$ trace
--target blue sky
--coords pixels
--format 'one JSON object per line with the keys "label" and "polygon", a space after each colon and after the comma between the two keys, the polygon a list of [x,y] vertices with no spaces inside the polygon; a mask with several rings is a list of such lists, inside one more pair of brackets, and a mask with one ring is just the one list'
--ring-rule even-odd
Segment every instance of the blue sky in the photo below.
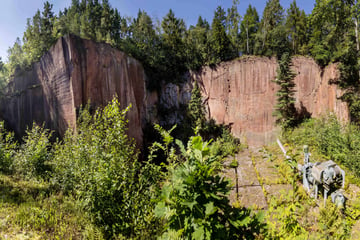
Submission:
{"label": "blue sky", "polygon": [[[151,16],[155,19],[161,20],[166,14],[170,8],[174,11],[176,16],[184,19],[187,26],[196,24],[199,14],[211,22],[216,7],[220,5],[225,9],[231,7],[233,0],[110,0],[110,4],[118,9],[122,16],[131,16],[135,17],[139,9],[145,10]],[[7,60],[7,51],[9,47],[13,45],[17,37],[21,39],[25,30],[27,18],[31,18],[38,9],[42,10],[45,0],[1,0],[0,17],[0,56],[3,60]],[[267,0],[241,0],[238,9],[243,16],[249,4],[255,5],[260,15],[262,12]],[[53,5],[53,9],[56,14],[71,4],[71,0],[48,0]],[[307,14],[311,13],[315,0],[296,0],[300,9],[304,9]],[[281,5],[286,9],[293,0],[280,0]]]}

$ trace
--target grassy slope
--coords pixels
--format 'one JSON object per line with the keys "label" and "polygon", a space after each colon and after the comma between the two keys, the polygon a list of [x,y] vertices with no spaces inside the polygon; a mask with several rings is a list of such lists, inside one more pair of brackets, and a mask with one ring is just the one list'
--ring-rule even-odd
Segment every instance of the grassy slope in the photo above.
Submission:
{"label": "grassy slope", "polygon": [[102,239],[99,229],[91,224],[87,214],[81,210],[81,203],[70,197],[66,197],[60,194],[54,195],[49,195],[49,184],[32,181],[24,181],[11,176],[4,175],[0,175],[0,239]]}

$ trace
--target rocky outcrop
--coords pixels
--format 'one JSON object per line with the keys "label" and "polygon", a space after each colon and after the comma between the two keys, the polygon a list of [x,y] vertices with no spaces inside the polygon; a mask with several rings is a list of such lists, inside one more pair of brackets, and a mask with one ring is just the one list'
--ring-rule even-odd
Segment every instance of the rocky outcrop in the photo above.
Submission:
{"label": "rocky outcrop", "polygon": [[136,60],[119,51],[112,48],[108,45],[78,38],[74,36],[61,37],[57,42],[39,61],[33,65],[31,70],[24,72],[17,72],[6,90],[5,96],[1,102],[1,116],[18,135],[22,136],[27,126],[31,126],[33,121],[39,124],[45,124],[45,128],[50,128],[62,136],[68,127],[75,128],[77,111],[89,102],[93,108],[106,105],[116,94],[120,103],[124,108],[131,104],[131,109],[127,115],[129,122],[129,136],[135,139],[138,144],[142,144],[142,121],[145,117],[144,107],[145,93],[145,75],[142,65]]}
{"label": "rocky outcrop", "polygon": [[171,126],[173,125],[182,123],[184,119],[186,112],[188,102],[191,100],[192,84],[190,80],[183,83],[175,84],[174,83],[162,84],[162,87],[160,91],[160,97],[159,102],[160,110],[159,114],[162,115],[158,117],[161,125]]}
{"label": "rocky outcrop", "polygon": [[[279,88],[273,81],[276,75],[277,64],[276,60],[262,57],[244,57],[237,60],[222,63],[214,67],[204,67],[198,73],[193,73],[192,78],[198,82],[201,88],[203,97],[207,107],[208,118],[213,118],[217,123],[222,124],[230,125],[232,133],[236,136],[246,141],[251,146],[256,146],[264,144],[274,140],[278,132],[273,114],[274,109],[276,102],[276,92]],[[293,60],[293,70],[297,75],[294,80],[296,84],[296,104],[297,108],[310,113],[312,117],[318,117],[329,112],[334,112],[342,121],[348,121],[349,117],[347,104],[338,99],[341,95],[341,90],[336,85],[332,85],[328,82],[337,78],[339,74],[334,64],[322,69],[311,59],[303,57],[295,57]]]}

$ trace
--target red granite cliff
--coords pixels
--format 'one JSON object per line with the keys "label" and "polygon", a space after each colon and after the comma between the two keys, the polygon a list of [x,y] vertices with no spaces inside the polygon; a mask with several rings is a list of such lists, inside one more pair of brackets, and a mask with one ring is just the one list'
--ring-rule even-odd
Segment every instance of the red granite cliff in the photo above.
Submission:
{"label": "red granite cliff", "polygon": [[[169,125],[180,123],[183,116],[180,110],[191,98],[191,81],[195,80],[199,82],[209,118],[213,118],[217,123],[230,125],[232,133],[237,137],[247,141],[249,145],[261,145],[274,140],[278,132],[273,114],[278,86],[272,80],[276,77],[277,60],[263,57],[245,57],[220,64],[214,67],[203,67],[200,71],[190,74],[189,81],[181,84],[164,84],[158,92],[148,93],[145,88],[145,74],[141,63],[122,52],[112,48],[109,44],[98,43],[73,36],[67,36],[59,39],[55,45],[28,71],[19,71],[8,85],[0,105],[0,115],[19,136],[23,136],[26,128],[35,122],[53,130],[61,137],[69,126],[75,129],[77,113],[80,107],[90,102],[92,107],[104,106],[116,95],[124,108],[131,104],[132,108],[127,116],[129,120],[129,134],[141,147],[143,140],[143,123],[158,121]],[[295,57],[293,61],[293,69],[295,73],[297,108],[301,107],[315,118],[332,111],[343,121],[349,121],[347,104],[338,99],[343,93],[330,81],[340,77],[335,63],[322,70],[311,58]],[[156,104],[169,113],[165,118],[158,117]]]}
{"label": "red granite cliff", "polygon": [[[204,67],[198,72],[192,75],[194,80],[198,81],[201,87],[203,97],[207,107],[208,118],[212,118],[218,123],[230,125],[232,133],[236,136],[246,140],[249,145],[261,145],[274,140],[278,132],[273,114],[274,109],[276,102],[276,92],[279,88],[273,81],[276,76],[277,63],[275,59],[271,59],[263,57],[252,57],[254,56],[222,63],[213,68],[209,67]],[[312,59],[304,57],[295,57],[292,59],[293,65],[293,70],[296,74],[295,81],[296,87],[295,89],[296,105],[298,109],[302,108],[316,118],[331,112],[335,113],[338,118],[343,121],[348,121],[349,119],[347,104],[338,99],[342,95],[342,91],[335,85],[329,83],[340,76],[335,64],[331,64],[322,70]]]}
{"label": "red granite cliff", "polygon": [[57,42],[38,62],[33,65],[31,70],[24,72],[17,72],[14,78],[7,87],[6,94],[1,103],[1,116],[7,123],[19,136],[23,135],[27,126],[31,126],[32,122],[40,124],[45,123],[45,127],[52,129],[61,136],[69,126],[74,128],[76,124],[76,113],[80,106],[84,106],[90,101],[92,107],[104,106],[116,95],[118,96],[121,106],[126,107],[131,104],[131,109],[127,115],[129,122],[128,128],[130,137],[134,138],[138,144],[142,144],[142,120],[144,116],[145,82],[145,74],[141,63],[122,52],[111,48],[109,44],[98,43],[73,36],[61,37]]}

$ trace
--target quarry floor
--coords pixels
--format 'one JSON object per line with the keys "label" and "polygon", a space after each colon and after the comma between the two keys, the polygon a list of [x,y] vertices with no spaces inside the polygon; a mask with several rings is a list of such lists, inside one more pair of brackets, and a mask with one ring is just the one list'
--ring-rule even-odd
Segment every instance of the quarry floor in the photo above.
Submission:
{"label": "quarry floor", "polygon": [[[231,179],[233,184],[232,190],[230,193],[230,200],[232,203],[237,202],[246,207],[253,207],[257,209],[267,209],[268,203],[268,198],[271,196],[276,196],[285,191],[287,191],[291,188],[291,184],[283,184],[283,176],[278,172],[269,156],[261,152],[261,149],[255,148],[248,148],[235,155],[238,165],[236,168],[226,167],[224,172],[225,176]],[[234,159],[234,157],[226,159],[225,166],[229,166]]]}
{"label": "quarry floor", "polygon": [[[263,149],[259,148],[247,148],[244,149],[234,156],[226,159],[224,165],[226,166],[223,174],[227,177],[231,179],[233,185],[230,194],[230,202],[233,203],[237,202],[242,206],[249,207],[260,210],[267,210],[269,201],[272,197],[280,197],[281,194],[286,194],[292,187],[291,185],[286,183],[286,176],[275,166],[277,165],[275,159],[286,160],[281,154],[275,156]],[[360,187],[354,184],[347,184],[345,194],[348,203],[360,199]],[[352,228],[351,239],[360,239],[360,218]],[[239,165],[235,168],[230,167],[230,163],[236,160]],[[318,207],[314,207],[313,211],[318,211]],[[297,184],[301,187],[301,182]],[[322,197],[317,201],[322,201]]]}

